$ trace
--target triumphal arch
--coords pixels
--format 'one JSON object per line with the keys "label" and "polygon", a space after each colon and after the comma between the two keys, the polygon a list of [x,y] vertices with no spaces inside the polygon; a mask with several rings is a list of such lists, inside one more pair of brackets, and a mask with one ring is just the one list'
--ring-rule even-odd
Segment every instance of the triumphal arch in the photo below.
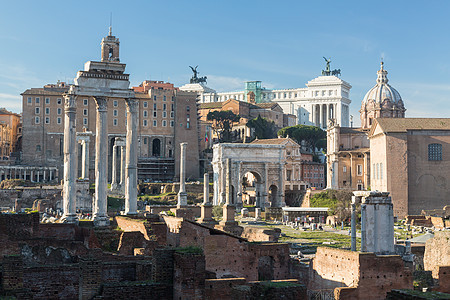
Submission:
{"label": "triumphal arch", "polygon": [[[226,192],[226,187],[228,184],[231,192],[230,200],[231,204],[241,208],[243,204],[243,194],[246,187],[246,174],[251,174],[253,182],[252,185],[254,196],[256,200],[254,203],[256,207],[280,207],[285,205],[284,196],[284,176],[285,168],[284,145],[258,144],[248,144],[222,143],[213,146],[213,161],[212,161],[214,181],[214,193],[213,204],[218,205],[225,202]],[[231,167],[227,167],[227,159],[231,160]],[[227,172],[231,174],[227,183]]]}

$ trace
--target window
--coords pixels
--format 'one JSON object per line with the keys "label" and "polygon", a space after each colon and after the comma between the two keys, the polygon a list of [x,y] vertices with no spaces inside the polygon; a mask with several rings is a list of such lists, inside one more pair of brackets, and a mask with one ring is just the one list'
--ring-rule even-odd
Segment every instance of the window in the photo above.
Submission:
{"label": "window", "polygon": [[190,106],[186,106],[186,111],[190,111]]}
{"label": "window", "polygon": [[383,177],[383,163],[380,163],[380,178],[382,181]]}
{"label": "window", "polygon": [[170,113],[170,118],[173,118],[174,116],[174,112],[172,110]]}
{"label": "window", "polygon": [[189,129],[190,127],[190,122],[187,122],[186,124],[186,128]]}
{"label": "window", "polygon": [[36,151],[39,152],[41,151],[41,146],[40,145],[36,145]]}
{"label": "window", "polygon": [[61,98],[57,98],[57,104],[60,105],[62,104],[62,99]]}
{"label": "window", "polygon": [[165,127],[167,127],[167,121],[165,120],[162,121],[162,126]]}
{"label": "window", "polygon": [[157,110],[157,106],[155,102],[154,104],[153,106],[153,110],[157,111],[155,110]]}
{"label": "window", "polygon": [[166,96],[164,94],[163,98],[163,101],[166,101]]}
{"label": "window", "polygon": [[146,108],[148,107],[148,102],[146,101],[143,102],[143,107]]}
{"label": "window", "polygon": [[170,127],[174,127],[174,122],[172,119],[170,122]]}
{"label": "window", "polygon": [[117,119],[113,119],[113,126],[117,126],[118,124],[118,120]]}
{"label": "window", "polygon": [[147,137],[144,137],[143,141],[145,145],[146,143],[147,145]]}
{"label": "window", "polygon": [[163,118],[166,118],[167,116],[167,112],[165,111],[163,111]]}
{"label": "window", "polygon": [[174,111],[174,104],[171,104],[171,111]]}
{"label": "window", "polygon": [[62,119],[60,118],[62,117],[58,117],[57,120],[57,124],[61,124]]}
{"label": "window", "polygon": [[172,96],[171,99],[171,101],[174,101],[174,96]]}
{"label": "window", "polygon": [[163,110],[166,111],[167,109],[167,105],[165,104],[163,104]]}
{"label": "window", "polygon": [[32,104],[32,99],[33,98],[29,97],[27,99],[27,104],[30,105]]}
{"label": "window", "polygon": [[428,160],[431,161],[442,161],[442,144],[433,143],[428,145]]}
{"label": "window", "polygon": [[40,99],[41,98],[37,97],[35,99],[35,104],[40,104]]}
{"label": "window", "polygon": [[86,116],[88,115],[88,109],[83,109],[83,115]]}
{"label": "window", "polygon": [[376,165],[376,178],[379,179],[380,178],[380,174],[379,176],[380,172],[380,165],[378,162]]}
{"label": "window", "polygon": [[118,106],[118,101],[116,100],[113,101],[113,106],[116,107]]}
{"label": "window", "polygon": [[45,100],[45,104],[50,104],[50,98],[46,97]]}
{"label": "window", "polygon": [[157,99],[157,97],[155,96],[153,96],[153,100],[156,101]]}
{"label": "window", "polygon": [[156,119],[157,115],[156,109],[153,113],[153,117],[155,117]]}
{"label": "window", "polygon": [[86,106],[88,105],[88,99],[83,99],[83,103],[85,107]]}
{"label": "window", "polygon": [[143,117],[148,117],[148,111],[144,110],[143,113]]}
{"label": "window", "polygon": [[61,115],[62,111],[62,109],[61,108],[57,108],[57,114],[60,115]]}
{"label": "window", "polygon": [[49,117],[45,117],[45,124],[50,124],[50,118]]}
{"label": "window", "polygon": [[35,114],[40,114],[40,108],[39,107],[35,107]]}
{"label": "window", "polygon": [[83,125],[88,125],[88,118],[83,118]]}
{"label": "window", "polygon": [[143,126],[146,127],[147,127],[148,123],[148,121],[147,120],[143,120]]}
{"label": "window", "polygon": [[153,122],[153,127],[157,127],[157,122],[155,119]]}
{"label": "window", "polygon": [[118,111],[119,110],[115,109],[113,111],[113,116],[118,116]]}
{"label": "window", "polygon": [[38,117],[35,117],[35,124],[40,124],[40,117],[36,116]]}
{"label": "window", "polygon": [[345,166],[343,166],[343,172],[346,173],[347,171],[347,167]]}
{"label": "window", "polygon": [[45,114],[48,115],[50,114],[50,108],[46,107],[45,110]]}
{"label": "window", "polygon": [[357,174],[358,176],[362,176],[363,170],[363,166],[359,164],[357,166]]}

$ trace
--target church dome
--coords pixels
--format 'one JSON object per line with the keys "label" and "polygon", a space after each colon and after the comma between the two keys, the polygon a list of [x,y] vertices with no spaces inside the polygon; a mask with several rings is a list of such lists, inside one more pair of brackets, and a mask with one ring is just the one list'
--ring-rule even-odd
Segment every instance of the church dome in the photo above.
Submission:
{"label": "church dome", "polygon": [[383,62],[381,62],[381,67],[379,71],[377,71],[377,84],[367,92],[362,102],[363,106],[373,101],[374,104],[383,105],[393,105],[403,107],[403,102],[399,92],[388,84],[387,74],[388,72],[384,69]]}

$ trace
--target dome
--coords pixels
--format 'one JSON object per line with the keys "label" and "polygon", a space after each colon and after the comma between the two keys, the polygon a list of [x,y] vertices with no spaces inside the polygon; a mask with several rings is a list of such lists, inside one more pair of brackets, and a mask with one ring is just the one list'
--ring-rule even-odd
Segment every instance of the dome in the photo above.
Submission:
{"label": "dome", "polygon": [[367,92],[363,100],[363,105],[367,104],[371,99],[375,104],[382,105],[386,100],[390,102],[390,104],[403,106],[403,102],[399,92],[388,84],[387,73],[388,73],[383,67],[383,62],[381,62],[381,67],[379,71],[377,71],[378,78],[377,79],[377,84]]}

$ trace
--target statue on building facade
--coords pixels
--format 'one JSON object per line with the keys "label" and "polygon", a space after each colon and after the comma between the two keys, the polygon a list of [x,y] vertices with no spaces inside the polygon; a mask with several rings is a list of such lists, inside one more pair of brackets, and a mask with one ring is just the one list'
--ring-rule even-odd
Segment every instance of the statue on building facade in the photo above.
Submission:
{"label": "statue on building facade", "polygon": [[191,84],[196,83],[205,83],[205,85],[207,81],[207,77],[206,76],[200,77],[198,77],[199,72],[197,70],[198,65],[194,67],[190,66],[189,66],[194,74],[193,75],[190,80],[190,82]]}
{"label": "statue on building facade", "polygon": [[330,66],[331,60],[331,58],[327,59],[326,57],[323,57],[326,63],[326,69],[324,70],[322,70],[322,76],[340,76],[341,74],[341,70],[339,69],[331,70]]}

